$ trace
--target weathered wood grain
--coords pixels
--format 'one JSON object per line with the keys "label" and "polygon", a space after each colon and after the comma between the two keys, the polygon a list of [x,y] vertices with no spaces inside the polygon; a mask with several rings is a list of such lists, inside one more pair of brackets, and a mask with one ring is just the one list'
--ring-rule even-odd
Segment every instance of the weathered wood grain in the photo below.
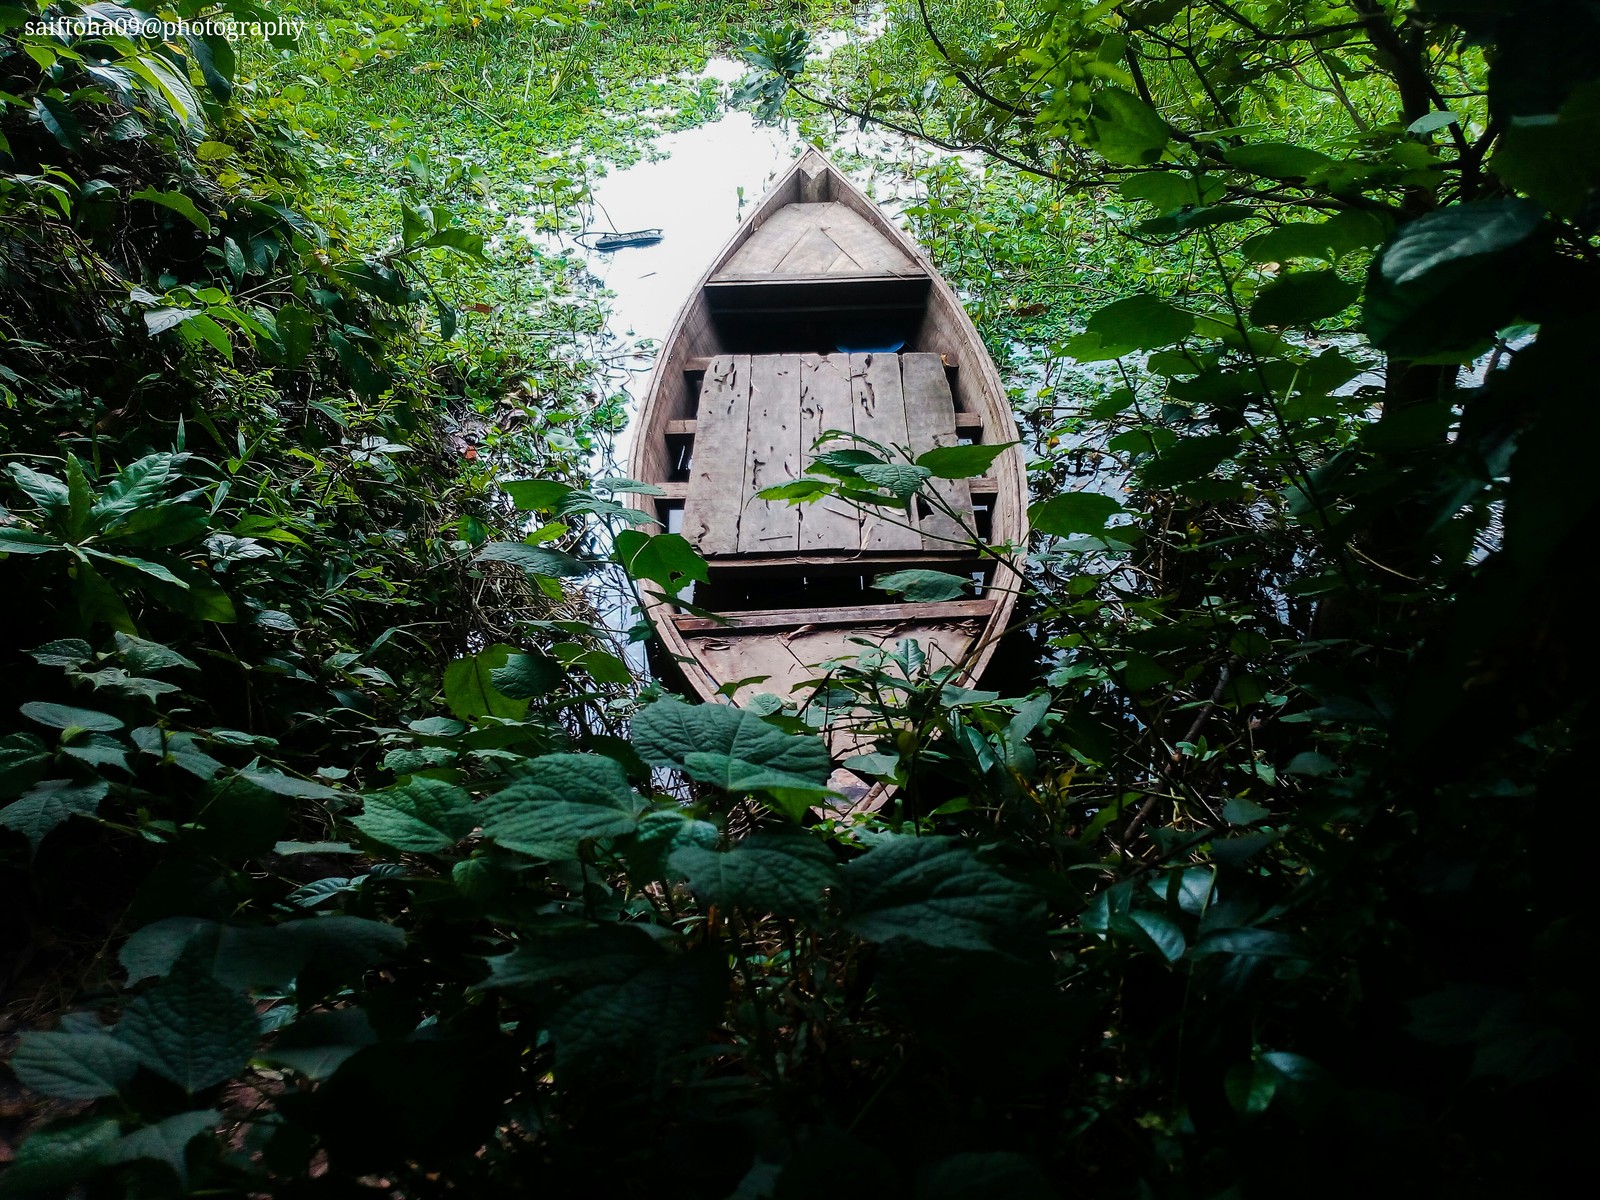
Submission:
{"label": "weathered wood grain", "polygon": [[799,355],[759,355],[751,357],[748,427],[738,540],[739,553],[793,552],[798,549],[799,518],[797,508],[786,502],[770,502],[756,498],[760,490],[795,479],[799,474],[801,442],[801,372]]}
{"label": "weathered wood grain", "polygon": [[751,365],[750,355],[724,355],[715,357],[705,373],[698,407],[694,452],[684,516],[685,537],[706,557],[737,553],[747,439]]}
{"label": "weathered wood grain", "polygon": [[[952,397],[944,367],[939,355],[931,353],[905,353],[900,358],[909,442],[913,458],[935,448],[958,445],[958,435]],[[955,517],[935,506],[920,515],[918,523],[924,548],[931,550],[949,549],[967,540],[972,524],[971,493],[962,480],[929,479],[924,485],[924,491],[932,493],[956,513]]]}
{"label": "weathered wood grain", "polygon": [[[850,354],[850,379],[855,433],[883,446],[895,460],[904,461],[895,449],[908,443],[908,432],[899,358],[896,354]],[[922,538],[911,515],[899,507],[874,507],[864,514],[861,549],[874,552],[921,549]]]}
{"label": "weathered wood grain", "polygon": [[[818,437],[832,429],[852,433],[854,428],[847,355],[801,355],[800,430],[802,475],[808,471],[818,451],[812,449]],[[856,553],[861,545],[861,513],[839,499],[831,498],[799,505],[799,549],[804,553],[834,550]],[[838,441],[824,445],[823,449],[848,447],[849,441]]]}

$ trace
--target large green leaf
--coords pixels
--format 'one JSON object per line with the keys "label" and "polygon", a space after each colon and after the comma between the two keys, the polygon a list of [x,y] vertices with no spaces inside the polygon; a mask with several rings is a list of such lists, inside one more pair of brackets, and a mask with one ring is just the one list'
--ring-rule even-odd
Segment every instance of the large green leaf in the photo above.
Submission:
{"label": "large green leaf", "polygon": [[839,883],[839,871],[832,850],[818,838],[797,829],[753,833],[725,853],[699,846],[680,847],[669,856],[669,866],[686,877],[692,890],[705,903],[743,908],[755,913],[772,913],[785,916],[814,916],[820,913],[824,890]]}
{"label": "large green leaf", "polygon": [[1170,139],[1170,132],[1165,121],[1155,109],[1133,94],[1116,88],[1105,88],[1095,92],[1092,103],[1093,124],[1091,142],[1100,153],[1113,162],[1134,165],[1145,165],[1159,160]]}
{"label": "large green leaf", "polygon": [[906,600],[914,603],[947,601],[969,596],[973,579],[936,570],[914,569],[877,576],[873,581],[876,588],[892,594],[903,594]]}
{"label": "large green leaf", "polygon": [[23,1140],[3,1178],[3,1187],[6,1194],[57,1196],[66,1194],[72,1184],[87,1177],[109,1162],[120,1133],[119,1122],[112,1116],[40,1129]]}
{"label": "large green leaf", "polygon": [[117,519],[153,502],[178,475],[178,467],[187,459],[188,455],[162,452],[143,457],[119,472],[106,487],[89,513],[96,528],[105,529],[114,525]]}
{"label": "large green leaf", "polygon": [[584,576],[593,570],[593,564],[579,559],[572,555],[552,548],[521,543],[491,543],[481,548],[476,557],[479,562],[507,562],[539,575],[561,578]]}
{"label": "large green leaf", "polygon": [[320,1080],[329,1076],[345,1061],[363,1047],[377,1043],[378,1039],[366,1011],[358,1007],[315,1013],[300,1018],[276,1036],[272,1046],[260,1055],[268,1061],[287,1067],[310,1079]]}
{"label": "large green leaf", "polygon": [[141,928],[126,941],[118,955],[131,983],[171,972],[184,954],[226,987],[236,989],[288,987],[308,966],[343,980],[358,977],[366,968],[397,956],[405,947],[405,931],[384,922],[344,914],[291,920],[275,926],[226,926],[203,918],[171,917]]}
{"label": "large green leaf", "polygon": [[364,812],[352,822],[366,836],[393,849],[416,853],[438,852],[451,848],[469,835],[478,823],[480,816],[467,792],[456,785],[432,778],[417,776],[405,783],[364,796]]}
{"label": "large green leaf", "polygon": [[224,1123],[221,1113],[215,1110],[198,1110],[169,1116],[156,1123],[142,1127],[118,1140],[109,1150],[108,1161],[115,1163],[149,1160],[162,1163],[172,1170],[182,1190],[187,1191],[188,1175],[186,1156],[187,1147],[194,1139],[219,1127]]}
{"label": "large green leaf", "polygon": [[1192,314],[1177,308],[1153,294],[1145,293],[1114,302],[1095,311],[1087,321],[1086,332],[1098,338],[1104,348],[1118,348],[1123,353],[1148,349],[1155,349],[1174,344],[1193,332],[1195,320]]}
{"label": "large green leaf", "polygon": [[491,686],[502,695],[514,700],[530,700],[554,690],[563,677],[561,666],[546,654],[525,652],[510,655],[504,665],[490,669]]}
{"label": "large green leaf", "polygon": [[123,722],[118,718],[101,712],[34,700],[19,706],[23,715],[41,724],[63,730],[91,730],[105,732],[123,728]]}
{"label": "large green leaf", "polygon": [[139,1064],[138,1055],[107,1032],[35,1032],[22,1034],[10,1064],[18,1079],[28,1087],[42,1094],[65,1100],[84,1101],[115,1095],[132,1079]]}
{"label": "large green leaf", "polygon": [[1333,160],[1321,152],[1285,143],[1259,143],[1235,147],[1226,151],[1226,157],[1231,164],[1246,171],[1278,179],[1313,178],[1335,164]]}
{"label": "large green leaf", "polygon": [[161,983],[131,1001],[115,1031],[115,1037],[137,1055],[141,1064],[179,1086],[192,1095],[234,1077],[244,1067],[255,1047],[260,1025],[253,1004],[242,995],[223,986],[215,977],[183,963]]}
{"label": "large green leaf", "polygon": [[1239,441],[1235,436],[1228,434],[1210,434],[1184,438],[1165,449],[1152,460],[1139,468],[1139,476],[1142,482],[1151,487],[1177,486],[1209,475],[1239,447]]}
{"label": "large green leaf", "polygon": [[1250,320],[1258,326],[1281,326],[1304,325],[1337,315],[1359,298],[1361,286],[1343,280],[1331,270],[1287,272],[1258,293],[1250,309]]}
{"label": "large green leaf", "polygon": [[1015,443],[977,444],[937,447],[917,456],[916,465],[929,471],[933,477],[944,479],[963,479],[981,476],[989,469],[997,458]]}
{"label": "large green leaf", "polygon": [[67,780],[48,780],[37,784],[18,799],[0,810],[0,826],[12,829],[27,836],[35,852],[46,835],[74,815],[92,816],[110,788],[106,780],[97,779],[86,782]]}
{"label": "large green leaf", "polygon": [[842,874],[847,893],[844,927],[873,942],[904,938],[927,945],[952,949],[985,950],[1005,948],[1019,931],[1038,920],[1043,910],[1040,898],[1034,890],[995,871],[976,857],[972,850],[948,838],[899,836],[881,838],[869,852],[845,867]]}
{"label": "large green leaf", "polygon": [[751,712],[723,705],[690,705],[669,696],[644,708],[633,718],[633,743],[643,759],[654,766],[679,768],[694,778],[736,792],[783,789],[825,792],[830,769],[827,745],[817,735],[788,733]]}
{"label": "large green leaf", "polygon": [[0,527],[0,554],[18,554],[35,555],[63,550],[65,546],[57,539],[44,533],[12,526]]}
{"label": "large green leaf", "polygon": [[681,535],[673,533],[649,535],[636,530],[623,530],[616,534],[614,540],[614,557],[634,580],[653,580],[669,590],[681,589],[687,581],[708,582],[708,564]]}
{"label": "large green leaf", "polygon": [[617,836],[633,830],[643,804],[630,785],[621,765],[611,758],[589,754],[553,754],[530,760],[524,767],[525,776],[486,798],[479,807],[484,836],[506,847],[543,859],[560,860],[575,856],[579,843],[593,838]]}
{"label": "large green leaf", "polygon": [[1520,314],[1522,282],[1548,240],[1539,206],[1523,200],[1496,200],[1457,205],[1429,214],[1401,228],[1374,261],[1368,281],[1364,320],[1367,334],[1380,348],[1402,356],[1471,351]]}
{"label": "large green leaf", "polygon": [[1047,535],[1066,536],[1077,534],[1089,534],[1098,535],[1105,532],[1110,518],[1124,511],[1121,505],[1111,497],[1093,492],[1071,492],[1056,496],[1031,507],[1028,516],[1032,528]]}
{"label": "large green leaf", "polygon": [[520,653],[516,648],[505,644],[495,644],[470,657],[455,660],[446,667],[443,680],[446,702],[454,716],[465,720],[481,716],[521,719],[529,708],[527,699],[514,699],[497,690],[493,680],[495,670],[505,667],[514,655]]}

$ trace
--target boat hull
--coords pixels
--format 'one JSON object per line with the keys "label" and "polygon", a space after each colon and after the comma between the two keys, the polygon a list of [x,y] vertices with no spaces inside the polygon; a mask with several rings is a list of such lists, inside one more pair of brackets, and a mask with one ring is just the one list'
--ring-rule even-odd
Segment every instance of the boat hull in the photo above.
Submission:
{"label": "boat hull", "polygon": [[[836,501],[791,505],[762,501],[757,491],[802,475],[819,451],[817,437],[833,428],[899,448],[905,456],[956,442],[1016,443],[1016,431],[997,372],[958,299],[919,248],[816,150],[808,148],[754,210],[696,284],[662,346],[640,414],[630,462],[631,477],[657,485],[663,494],[632,499],[667,528],[686,535],[710,563],[711,583],[688,597],[647,596],[644,610],[686,686],[704,699],[751,703],[764,692],[795,703],[837,662],[911,638],[957,684],[976,680],[992,656],[1015,603],[1014,557],[1025,538],[1026,492],[1021,455],[1014,445],[1000,453],[983,480],[939,482],[941,504],[851,515]],[[910,604],[873,587],[875,577],[915,567],[974,577],[977,595],[962,600]],[[854,714],[829,719],[830,743],[839,758],[864,750],[867,737]]]}

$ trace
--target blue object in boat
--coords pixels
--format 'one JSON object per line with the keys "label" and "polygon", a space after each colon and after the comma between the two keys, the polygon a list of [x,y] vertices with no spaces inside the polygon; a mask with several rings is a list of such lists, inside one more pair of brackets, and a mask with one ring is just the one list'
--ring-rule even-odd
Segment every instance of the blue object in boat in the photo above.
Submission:
{"label": "blue object in boat", "polygon": [[841,343],[837,345],[837,351],[841,353],[897,353],[903,349],[905,342],[903,339],[887,344],[860,346],[848,346]]}

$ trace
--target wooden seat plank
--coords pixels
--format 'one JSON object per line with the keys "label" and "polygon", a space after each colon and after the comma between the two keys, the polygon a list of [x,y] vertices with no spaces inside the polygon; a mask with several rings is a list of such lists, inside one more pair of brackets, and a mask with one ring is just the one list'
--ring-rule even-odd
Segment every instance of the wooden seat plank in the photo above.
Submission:
{"label": "wooden seat plank", "polygon": [[697,415],[695,445],[683,521],[684,536],[706,557],[731,555],[737,552],[744,491],[742,486],[746,457],[751,369],[751,355],[721,355],[713,358],[704,375]]}
{"label": "wooden seat plank", "polygon": [[743,474],[738,546],[739,553],[792,552],[798,549],[799,511],[787,502],[770,502],[757,498],[758,491],[794,479],[800,474],[801,422],[801,373],[799,355],[759,355],[751,357],[746,462]]}
{"label": "wooden seat plank", "polygon": [[[908,433],[899,356],[891,353],[850,354],[850,375],[855,433],[881,445],[898,459],[894,447],[907,445]],[[920,549],[923,542],[913,518],[902,509],[891,507],[876,507],[866,513],[863,520],[861,550],[874,552]]]}
{"label": "wooden seat plank", "polygon": [[[913,352],[900,355],[900,359],[910,447],[914,458],[934,448],[958,445],[959,440],[952,396],[946,371],[938,354]],[[933,507],[919,517],[923,548],[930,550],[950,550],[969,539],[973,528],[971,494],[964,481],[931,479],[924,484],[924,491],[935,494],[956,516]]]}
{"label": "wooden seat plank", "polygon": [[[800,429],[801,473],[808,472],[818,450],[813,449],[816,439],[829,430],[854,431],[848,355],[801,355]],[[861,545],[861,513],[836,497],[799,505],[799,549],[803,554],[836,549],[856,553]],[[825,444],[823,450],[849,447],[848,439]]]}

